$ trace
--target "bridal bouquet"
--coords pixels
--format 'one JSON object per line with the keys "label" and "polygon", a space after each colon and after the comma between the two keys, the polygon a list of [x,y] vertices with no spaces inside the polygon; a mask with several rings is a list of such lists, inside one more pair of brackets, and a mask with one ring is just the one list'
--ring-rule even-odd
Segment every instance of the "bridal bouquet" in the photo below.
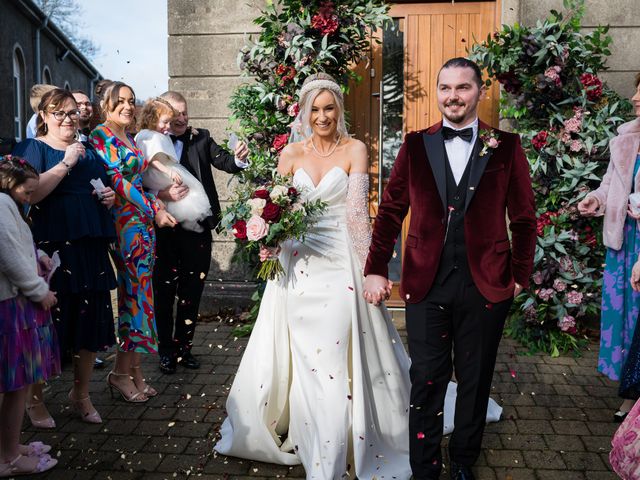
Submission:
{"label": "bridal bouquet", "polygon": [[[257,185],[253,183],[242,183],[235,189],[233,201],[224,211],[221,226],[235,237],[236,243],[240,245],[240,257],[247,261],[254,259],[258,256],[261,246],[268,248],[278,248],[284,241],[294,239],[302,241],[309,228],[326,208],[326,203],[319,200],[313,201],[303,201],[299,190],[293,185],[291,176],[274,175],[272,180]],[[261,280],[273,280],[285,271],[277,258],[269,258],[261,263],[257,275]]]}

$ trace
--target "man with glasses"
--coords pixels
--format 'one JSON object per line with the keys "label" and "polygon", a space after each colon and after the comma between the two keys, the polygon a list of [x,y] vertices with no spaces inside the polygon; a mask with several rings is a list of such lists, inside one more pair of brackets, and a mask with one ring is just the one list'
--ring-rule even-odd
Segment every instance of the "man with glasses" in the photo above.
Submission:
{"label": "man with glasses", "polygon": [[76,101],[80,113],[79,120],[79,127],[80,141],[86,142],[91,131],[90,127],[90,123],[93,113],[93,106],[87,94],[80,90],[73,90],[72,94]]}

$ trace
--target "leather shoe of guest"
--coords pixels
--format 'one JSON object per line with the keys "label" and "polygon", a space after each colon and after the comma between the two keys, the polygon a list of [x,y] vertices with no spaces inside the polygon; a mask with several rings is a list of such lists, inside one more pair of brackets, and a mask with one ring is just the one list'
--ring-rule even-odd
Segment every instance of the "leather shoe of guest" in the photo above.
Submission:
{"label": "leather shoe of guest", "polygon": [[160,358],[159,367],[161,371],[166,374],[172,374],[176,372],[176,361],[175,357],[161,353]]}
{"label": "leather shoe of guest", "polygon": [[475,477],[472,472],[470,467],[458,464],[454,462],[451,462],[450,467],[450,478],[453,480],[475,480]]}
{"label": "leather shoe of guest", "polygon": [[199,369],[200,365],[199,361],[189,352],[185,352],[180,357],[179,355],[178,364],[186,368],[191,369]]}
{"label": "leather shoe of guest", "polygon": [[622,423],[626,418],[629,412],[625,412],[618,410],[620,411],[615,412],[613,416],[613,421],[616,423]]}

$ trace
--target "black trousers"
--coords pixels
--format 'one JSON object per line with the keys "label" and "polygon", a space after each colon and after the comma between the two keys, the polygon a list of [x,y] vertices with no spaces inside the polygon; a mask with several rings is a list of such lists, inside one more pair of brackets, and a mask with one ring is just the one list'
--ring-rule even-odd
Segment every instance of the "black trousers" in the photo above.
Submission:
{"label": "black trousers", "polygon": [[410,443],[410,461],[415,480],[438,479],[442,468],[441,442],[443,429],[443,414],[445,394],[454,368],[458,384],[455,414],[455,428],[449,443],[450,459],[459,464],[472,467],[480,452],[492,379],[498,347],[512,299],[495,304],[488,302],[466,275],[455,271],[441,284],[435,284],[422,302],[406,306],[406,324],[411,365],[411,405],[409,421]]}
{"label": "black trousers", "polygon": [[[156,228],[157,237],[156,244],[156,259],[153,276],[155,316],[159,342],[159,353],[166,355],[178,355],[191,349],[200,302],[207,274],[210,269],[212,237],[210,229],[200,233],[185,230],[178,225],[174,228]],[[173,314],[176,298],[177,302],[175,321]]]}

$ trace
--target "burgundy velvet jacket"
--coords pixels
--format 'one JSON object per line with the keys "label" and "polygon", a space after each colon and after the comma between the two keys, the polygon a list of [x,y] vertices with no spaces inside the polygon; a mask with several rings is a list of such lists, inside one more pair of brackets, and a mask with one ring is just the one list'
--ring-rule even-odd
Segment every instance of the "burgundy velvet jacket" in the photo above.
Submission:
{"label": "burgundy velvet jacket", "polygon": [[[534,199],[528,165],[518,135],[493,129],[498,136],[499,146],[480,155],[484,145],[480,137],[473,146],[464,220],[466,248],[471,275],[478,290],[490,302],[497,303],[513,296],[514,281],[527,288],[532,270],[536,239],[536,220]],[[407,134],[398,154],[375,221],[371,245],[364,273],[381,275],[388,279],[388,264],[407,212],[411,208],[410,225],[405,245],[400,292],[406,303],[418,303],[426,296],[432,286],[439,264],[444,243],[448,212],[446,202],[445,151],[440,122],[425,130]],[[492,130],[490,126],[480,121],[478,130]],[[511,233],[511,242],[507,230],[507,214]]]}

